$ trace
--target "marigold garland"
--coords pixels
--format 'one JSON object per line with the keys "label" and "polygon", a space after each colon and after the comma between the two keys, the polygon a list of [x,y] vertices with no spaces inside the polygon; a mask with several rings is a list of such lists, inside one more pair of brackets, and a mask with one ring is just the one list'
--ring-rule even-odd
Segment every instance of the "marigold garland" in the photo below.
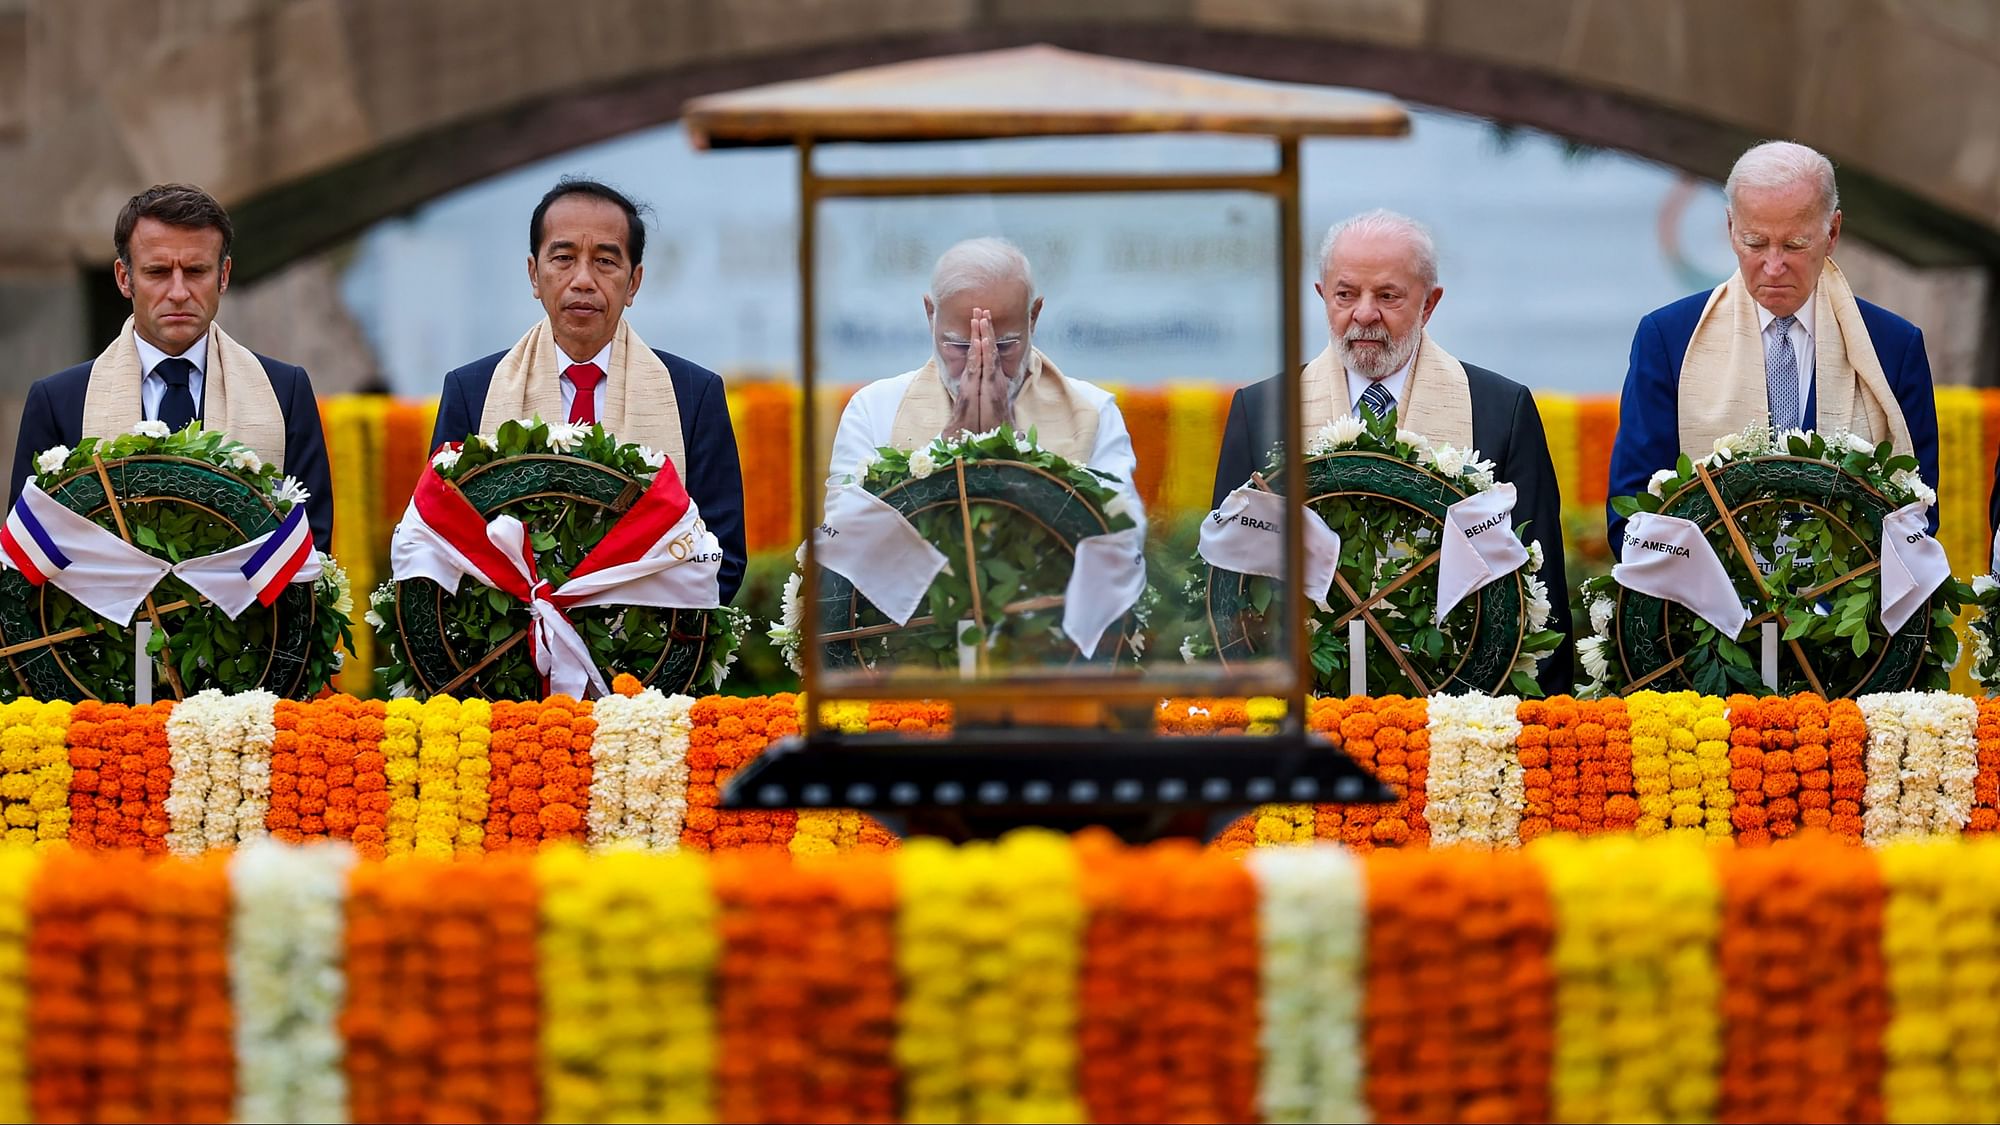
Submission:
{"label": "marigold garland", "polygon": [[1863,837],[1864,826],[1862,815],[1866,786],[1865,761],[1867,732],[1865,718],[1857,702],[1851,699],[1840,699],[1829,702],[1828,738],[1831,808],[1828,828],[1837,835],[1857,841]]}
{"label": "marigold garland", "polygon": [[545,1120],[710,1120],[716,1117],[714,1079],[718,1054],[716,1019],[709,986],[720,951],[716,904],[707,867],[691,855],[614,850],[594,857],[571,845],[541,851],[533,861],[542,888],[539,975],[542,1003],[540,1067]]}
{"label": "marigold garland", "polygon": [[41,862],[31,851],[17,849],[0,850],[0,948],[8,952],[0,958],[0,1120],[30,1121],[31,1108],[28,1065],[30,1057],[30,961],[29,894]]}
{"label": "marigold garland", "polygon": [[724,1121],[888,1121],[896,1116],[897,1084],[893,1057],[896,981],[894,942],[895,887],[887,859],[861,856],[835,867],[794,863],[779,853],[766,851],[727,854],[712,864],[724,945],[718,969],[718,1014],[722,1037],[718,1073],[718,1108]]}
{"label": "marigold garland", "polygon": [[720,787],[737,770],[777,739],[799,732],[799,697],[789,692],[761,698],[709,696],[697,701],[690,712],[688,804],[681,846],[703,851],[745,847],[787,847],[798,819],[794,811],[719,811]]}
{"label": "marigold garland", "polygon": [[2000,698],[1990,696],[1979,701],[1976,731],[1977,747],[1977,772],[1974,785],[1974,804],[1969,816],[1967,831],[1973,833],[1990,833],[2000,830]]}
{"label": "marigold garland", "polygon": [[2000,883],[2000,841],[1983,837],[1956,845],[1934,840],[1898,840],[1877,852],[1888,891],[1880,937],[1887,970],[1890,1018],[1882,1038],[1887,1064],[1882,1081],[1883,1119],[1899,1122],[1982,1120],[1992,1115],[2000,1072],[2000,1011],[1991,1002],[1995,962],[2000,959],[2000,912],[1996,912],[1993,888]]}
{"label": "marigold garland", "polygon": [[692,779],[690,713],[696,702],[685,695],[664,696],[657,689],[646,689],[630,695],[614,694],[595,702],[590,783],[590,842],[599,847],[621,842],[668,852],[682,846]]}
{"label": "marigold garland", "polygon": [[163,854],[169,824],[164,805],[171,786],[171,760],[164,726],[172,705],[166,701],[140,707],[84,701],[73,708],[68,733],[69,757],[72,766],[69,839],[79,847],[122,848]]}
{"label": "marigold garland", "polygon": [[[1516,750],[1522,772],[1523,808],[1518,832],[1523,843],[1557,830],[1576,832],[1582,830],[1578,810],[1578,759],[1575,742],[1576,711],[1574,698],[1559,694],[1546,700],[1524,699],[1518,705],[1516,718],[1519,725]],[[1566,788],[1559,797],[1558,785],[1566,783]]]}
{"label": "marigold garland", "polygon": [[[1802,694],[1792,699],[1794,722],[1791,768],[1797,777],[1796,803],[1799,828],[1830,829],[1831,822],[1830,724],[1833,710],[1824,699],[1812,694]],[[1781,823],[1773,823],[1773,834],[1781,838],[1793,834]]]}
{"label": "marigold garland", "polygon": [[560,694],[538,704],[502,701],[493,703],[490,743],[489,807],[485,843],[488,851],[537,848],[543,841],[587,839],[586,811],[590,806],[594,772],[593,746],[597,723],[592,705]]}
{"label": "marigold garland", "polygon": [[1719,1105],[1722,1120],[1747,1122],[1872,1121],[1881,1118],[1882,1033],[1888,1013],[1882,946],[1882,887],[1875,859],[1825,833],[1811,831],[1786,847],[1743,852],[1721,865],[1723,919],[1717,954],[1723,977],[1724,1048]]}
{"label": "marigold garland", "polygon": [[4,820],[6,845],[46,849],[68,839],[71,813],[69,808],[72,772],[66,741],[72,706],[68,701],[40,702],[20,697],[0,705],[0,820]]}
{"label": "marigold garland", "polygon": [[1553,1118],[1567,1121],[1712,1120],[1716,1116],[1721,1045],[1721,977],[1713,953],[1720,922],[1720,892],[1712,858],[1691,831],[1671,840],[1646,841],[1621,835],[1587,839],[1553,836],[1535,842],[1526,854],[1543,869],[1554,906],[1555,1037],[1551,1089]]}
{"label": "marigold garland", "polygon": [[1430,735],[1426,700],[1393,696],[1377,698],[1355,697],[1346,700],[1339,717],[1339,744],[1354,761],[1403,795],[1391,806],[1318,804],[1315,809],[1315,831],[1319,838],[1337,840],[1363,852],[1378,846],[1424,845],[1429,842],[1429,825],[1425,816],[1426,784],[1430,763]]}
{"label": "marigold garland", "polygon": [[1548,1119],[1554,987],[1549,955],[1554,924],[1540,872],[1525,856],[1490,857],[1471,850],[1380,853],[1367,860],[1367,987],[1363,1003],[1368,1099],[1376,1121],[1503,1121]]}

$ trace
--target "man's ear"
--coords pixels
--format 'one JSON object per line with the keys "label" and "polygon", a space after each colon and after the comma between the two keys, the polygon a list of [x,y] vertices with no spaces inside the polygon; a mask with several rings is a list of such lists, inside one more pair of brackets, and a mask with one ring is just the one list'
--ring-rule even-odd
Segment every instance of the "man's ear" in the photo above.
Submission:
{"label": "man's ear", "polygon": [[121,259],[114,259],[114,279],[121,294],[128,300],[134,297],[131,275],[126,263]]}
{"label": "man's ear", "polygon": [[1029,324],[1030,331],[1032,331],[1038,320],[1039,315],[1043,307],[1044,298],[1038,296],[1034,301],[1030,309]]}
{"label": "man's ear", "polygon": [[927,321],[934,321],[935,313],[935,306],[933,300],[929,295],[925,295],[922,299],[923,304]]}
{"label": "man's ear", "polygon": [[635,266],[632,271],[632,283],[625,302],[626,307],[631,307],[640,289],[643,278],[643,266]]}
{"label": "man's ear", "polygon": [[1427,324],[1439,303],[1444,292],[1444,288],[1440,286],[1432,289],[1425,302],[1423,310],[1423,322]]}
{"label": "man's ear", "polygon": [[218,278],[218,292],[225,291],[228,286],[233,258],[225,257],[222,261]]}
{"label": "man's ear", "polygon": [[527,270],[531,286],[531,294],[535,299],[540,300],[539,283],[538,273],[536,267],[537,263],[535,255],[529,255],[527,259]]}

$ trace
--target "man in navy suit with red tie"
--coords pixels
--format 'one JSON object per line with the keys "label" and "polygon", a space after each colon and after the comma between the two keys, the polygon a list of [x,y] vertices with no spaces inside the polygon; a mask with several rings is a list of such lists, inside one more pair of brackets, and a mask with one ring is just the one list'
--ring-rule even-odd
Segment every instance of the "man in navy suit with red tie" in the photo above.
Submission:
{"label": "man in navy suit with red tie", "polygon": [[618,439],[643,445],[652,459],[672,464],[724,554],[718,585],[725,605],[741,583],[746,559],[741,472],[722,379],[711,371],[678,356],[647,347],[623,316],[641,288],[646,230],[639,206],[617,190],[592,180],[563,179],[543,197],[530,218],[528,271],[531,288],[548,315],[511,349],[482,358],[448,373],[441,396],[432,447],[477,433],[493,434],[505,421],[541,417],[544,421],[597,422]]}

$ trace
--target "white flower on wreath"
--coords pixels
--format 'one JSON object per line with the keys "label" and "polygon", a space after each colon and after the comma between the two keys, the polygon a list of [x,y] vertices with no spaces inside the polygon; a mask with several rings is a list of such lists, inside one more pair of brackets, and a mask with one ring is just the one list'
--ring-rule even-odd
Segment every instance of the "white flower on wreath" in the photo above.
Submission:
{"label": "white flower on wreath", "polygon": [[1432,453],[1434,466],[1439,472],[1448,477],[1457,477],[1465,470],[1468,459],[1468,453],[1447,443],[1436,446]]}
{"label": "white flower on wreath", "polygon": [[1589,600],[1588,609],[1592,631],[1599,636],[1609,636],[1616,604],[1609,598],[1595,597]]}
{"label": "white flower on wreath", "polygon": [[1195,641],[1193,636],[1185,637],[1179,649],[1180,655],[1184,662],[1190,664],[1194,663],[1198,657],[1194,647]]}
{"label": "white flower on wreath", "polygon": [[363,614],[364,621],[372,628],[379,631],[387,629],[387,621],[372,607]]}
{"label": "white flower on wreath", "polygon": [[273,499],[280,502],[288,502],[295,505],[307,502],[311,496],[310,490],[294,477],[287,474],[273,491]]}
{"label": "white flower on wreath", "polygon": [[1528,568],[1531,573],[1537,573],[1542,570],[1544,562],[1544,553],[1539,540],[1534,540],[1527,543],[1528,557]]}
{"label": "white flower on wreath", "polygon": [[1927,506],[1935,504],[1937,495],[1922,479],[1916,471],[1909,469],[1901,469],[1890,475],[1890,484],[1903,490]]}
{"label": "white flower on wreath", "polygon": [[1601,682],[1606,679],[1610,670],[1609,662],[1608,639],[1601,636],[1593,636],[1582,639],[1577,643],[1576,650],[1586,673],[1595,682]]}
{"label": "white flower on wreath", "polygon": [[346,570],[328,556],[322,554],[322,581],[327,582],[334,593],[331,609],[342,616],[350,616],[353,606],[351,580]]}
{"label": "white flower on wreath", "polygon": [[879,455],[876,450],[870,449],[863,454],[856,464],[854,475],[856,481],[864,480],[873,467],[879,461]]}
{"label": "white flower on wreath", "polygon": [[1972,579],[1971,584],[1975,596],[1982,596],[1996,589],[2000,589],[2000,580],[1990,573],[1977,575]]}
{"label": "white flower on wreath", "polygon": [[1472,463],[1467,468],[1466,476],[1480,492],[1491,491],[1497,485],[1494,474],[1495,464],[1489,459],[1483,459]]}
{"label": "white flower on wreath", "polygon": [[157,439],[163,439],[169,437],[172,432],[164,422],[153,420],[145,420],[135,424],[129,432],[135,435]]}
{"label": "white flower on wreath", "polygon": [[230,452],[227,459],[228,467],[254,474],[261,472],[264,463],[259,455],[253,450],[247,447],[238,447]]}
{"label": "white flower on wreath", "polygon": [[938,466],[929,449],[925,448],[914,453],[910,456],[908,464],[911,476],[915,479],[924,479],[936,472]]}
{"label": "white flower on wreath", "polygon": [[432,459],[431,463],[439,472],[448,471],[455,467],[461,456],[460,449],[446,448],[438,452]]}
{"label": "white flower on wreath", "polygon": [[1132,507],[1126,494],[1118,491],[1105,506],[1104,513],[1107,519],[1114,519],[1132,514]]}
{"label": "white flower on wreath", "polygon": [[1530,632],[1539,632],[1547,625],[1552,609],[1547,587],[1541,579],[1531,574],[1525,578],[1527,627]]}
{"label": "white flower on wreath", "polygon": [[1797,438],[1803,441],[1810,441],[1809,432],[1798,428],[1788,428],[1774,437],[1773,447],[1776,452],[1788,454],[1792,438]]}
{"label": "white flower on wreath", "polygon": [[1365,423],[1350,412],[1334,418],[1321,427],[1316,436],[1316,440],[1323,442],[1328,448],[1343,448],[1355,444],[1365,432]]}
{"label": "white flower on wreath", "polygon": [[1876,449],[1876,443],[1861,435],[1850,432],[1839,434],[1838,443],[1851,452],[1863,454],[1873,454]]}
{"label": "white flower on wreath", "polygon": [[1647,491],[1653,496],[1664,499],[1664,487],[1678,477],[1677,469],[1669,467],[1656,471],[1651,477],[1647,486]]}
{"label": "white flower on wreath", "polygon": [[1730,434],[1715,439],[1709,461],[1711,465],[1720,465],[1738,456],[1742,442],[1742,434]]}
{"label": "white flower on wreath", "polygon": [[653,470],[657,471],[664,467],[666,460],[665,453],[641,444],[638,448],[638,455],[643,463]]}
{"label": "white flower on wreath", "polygon": [[1432,455],[1430,443],[1423,435],[1411,430],[1399,428],[1396,432],[1396,439],[1399,443],[1409,445],[1416,451],[1416,455],[1421,459],[1429,459]]}
{"label": "white flower on wreath", "polygon": [[567,453],[578,447],[587,435],[589,427],[569,422],[549,423],[548,430],[548,443],[554,451]]}
{"label": "white flower on wreath", "polygon": [[36,459],[36,468],[43,473],[53,473],[59,471],[66,462],[72,451],[67,445],[57,445],[41,452]]}

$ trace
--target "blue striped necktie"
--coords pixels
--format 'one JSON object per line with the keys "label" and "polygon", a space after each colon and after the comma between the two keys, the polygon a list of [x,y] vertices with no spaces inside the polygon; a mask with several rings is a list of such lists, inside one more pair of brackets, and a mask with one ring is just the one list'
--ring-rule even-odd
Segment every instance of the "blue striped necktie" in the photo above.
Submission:
{"label": "blue striped necktie", "polygon": [[1772,337],[1766,349],[1768,396],[1772,428],[1776,432],[1802,427],[1803,420],[1800,404],[1800,385],[1798,361],[1789,333],[1796,320],[1796,316],[1780,316],[1771,322]]}
{"label": "blue striped necktie", "polygon": [[1386,418],[1396,405],[1395,398],[1380,381],[1372,383],[1364,393],[1358,406],[1357,412],[1366,411],[1377,419]]}

